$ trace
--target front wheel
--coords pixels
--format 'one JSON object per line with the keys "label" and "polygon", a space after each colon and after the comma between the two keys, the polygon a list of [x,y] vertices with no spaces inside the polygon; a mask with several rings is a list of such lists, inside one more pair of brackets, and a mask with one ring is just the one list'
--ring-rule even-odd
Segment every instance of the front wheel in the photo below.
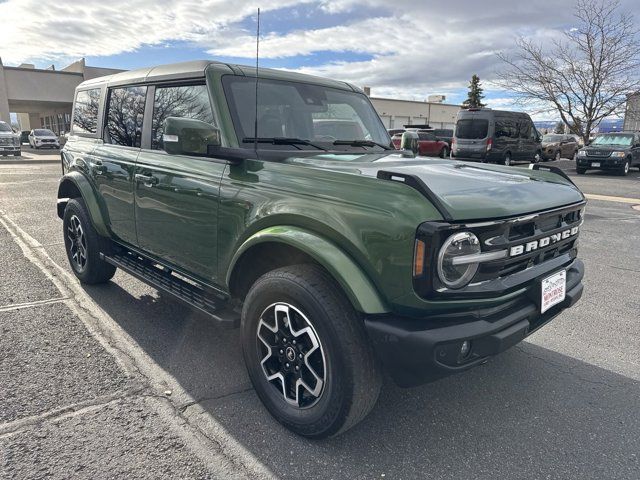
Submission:
{"label": "front wheel", "polygon": [[629,172],[630,168],[630,161],[628,160],[626,160],[624,165],[620,168],[619,173],[619,174],[623,176],[627,176]]}
{"label": "front wheel", "polygon": [[578,168],[580,167],[576,168],[577,173],[581,175],[585,174],[587,170],[585,169],[587,168]]}
{"label": "front wheel", "polygon": [[100,259],[100,253],[109,253],[111,246],[110,241],[97,233],[92,224],[86,207],[82,198],[70,199],[64,211],[63,227],[65,247],[70,265],[75,275],[82,283],[91,284],[104,283],[114,276],[116,267]]}
{"label": "front wheel", "polygon": [[557,151],[554,158],[555,161],[560,161],[561,159],[561,152],[559,151]]}
{"label": "front wheel", "polygon": [[273,417],[295,433],[312,438],[324,438],[342,433],[362,420],[375,405],[381,387],[381,374],[366,334],[362,320],[330,276],[320,266],[306,264],[285,267],[266,273],[251,288],[245,300],[242,315],[242,336],[243,354],[251,381],[260,399]]}
{"label": "front wheel", "polygon": [[449,156],[447,147],[443,147],[441,151],[440,152],[440,158],[448,158],[448,156]]}

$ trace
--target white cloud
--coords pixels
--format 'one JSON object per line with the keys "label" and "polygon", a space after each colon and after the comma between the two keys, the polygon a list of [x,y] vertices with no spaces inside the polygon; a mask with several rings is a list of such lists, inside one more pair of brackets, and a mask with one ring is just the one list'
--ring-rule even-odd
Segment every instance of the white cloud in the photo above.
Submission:
{"label": "white cloud", "polygon": [[[178,41],[195,45],[215,56],[245,57],[250,64],[255,54],[255,37],[242,27],[260,5],[267,25],[277,16],[287,14],[300,25],[301,19],[314,23],[316,15],[323,15],[322,24],[331,26],[282,32],[266,31],[261,40],[261,56],[290,65],[298,57],[326,51],[340,53],[336,60],[310,66],[309,62],[299,62],[299,71],[336,78],[373,87],[373,95],[423,99],[430,93],[451,94],[465,88],[472,74],[478,74],[489,91],[495,71],[502,66],[494,53],[512,49],[517,36],[524,35],[544,44],[573,27],[572,0],[557,0],[551,8],[547,0],[529,0],[525,3],[508,0],[452,0],[448,2],[429,2],[410,0],[250,0],[230,2],[226,0],[91,0],[77,1],[8,0],[0,4],[0,54],[6,65],[35,60],[61,63],[84,56],[105,56],[134,51],[146,45],[168,46]],[[345,62],[345,51],[360,54],[359,60]],[[622,0],[629,10],[637,9],[636,0]],[[363,54],[371,59],[361,60]]]}

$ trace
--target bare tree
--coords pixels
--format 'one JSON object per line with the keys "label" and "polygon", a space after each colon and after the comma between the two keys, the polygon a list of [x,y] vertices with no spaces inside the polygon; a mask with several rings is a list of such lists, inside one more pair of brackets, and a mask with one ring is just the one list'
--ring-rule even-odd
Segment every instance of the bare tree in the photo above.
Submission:
{"label": "bare tree", "polygon": [[516,53],[512,56],[502,53],[498,54],[507,66],[505,70],[497,73],[499,86],[515,93],[524,104],[543,105],[543,111],[556,111],[564,123],[569,124],[571,131],[587,141],[591,132],[604,118],[623,112],[627,94],[640,90],[640,36],[632,15],[621,10],[619,1],[593,0],[578,0],[575,9],[576,25],[563,33],[561,38],[553,40],[550,47],[546,49],[530,40],[521,38],[517,41]]}

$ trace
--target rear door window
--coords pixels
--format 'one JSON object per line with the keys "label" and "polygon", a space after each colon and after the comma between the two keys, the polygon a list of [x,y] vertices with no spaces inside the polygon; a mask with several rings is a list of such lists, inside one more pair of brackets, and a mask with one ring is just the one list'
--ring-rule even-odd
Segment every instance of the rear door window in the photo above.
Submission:
{"label": "rear door window", "polygon": [[488,131],[488,120],[484,119],[460,119],[456,125],[456,137],[462,139],[483,139],[487,137]]}
{"label": "rear door window", "polygon": [[116,145],[134,147],[140,147],[147,86],[136,86],[134,87],[115,88],[110,90],[109,97],[107,119],[107,129],[104,141],[111,144]]}
{"label": "rear door window", "polygon": [[73,134],[96,134],[97,126],[99,103],[101,90],[98,88],[78,92],[75,99],[73,117]]}

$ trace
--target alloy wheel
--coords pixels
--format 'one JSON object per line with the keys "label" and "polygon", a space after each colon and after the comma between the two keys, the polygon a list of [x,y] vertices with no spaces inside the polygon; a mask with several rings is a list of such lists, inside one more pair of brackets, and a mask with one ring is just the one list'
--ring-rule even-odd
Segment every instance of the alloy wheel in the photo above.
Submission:
{"label": "alloy wheel", "polygon": [[261,366],[266,379],[283,398],[287,404],[302,409],[311,407],[317,403],[321,397],[325,386],[327,369],[324,351],[319,338],[311,322],[299,309],[287,303],[277,303],[269,306],[262,312],[257,329],[257,345]]}
{"label": "alloy wheel", "polygon": [[67,237],[69,241],[69,252],[71,260],[78,271],[82,271],[85,269],[87,262],[87,248],[86,237],[81,223],[79,219],[76,215],[72,215],[69,219],[67,230]]}

